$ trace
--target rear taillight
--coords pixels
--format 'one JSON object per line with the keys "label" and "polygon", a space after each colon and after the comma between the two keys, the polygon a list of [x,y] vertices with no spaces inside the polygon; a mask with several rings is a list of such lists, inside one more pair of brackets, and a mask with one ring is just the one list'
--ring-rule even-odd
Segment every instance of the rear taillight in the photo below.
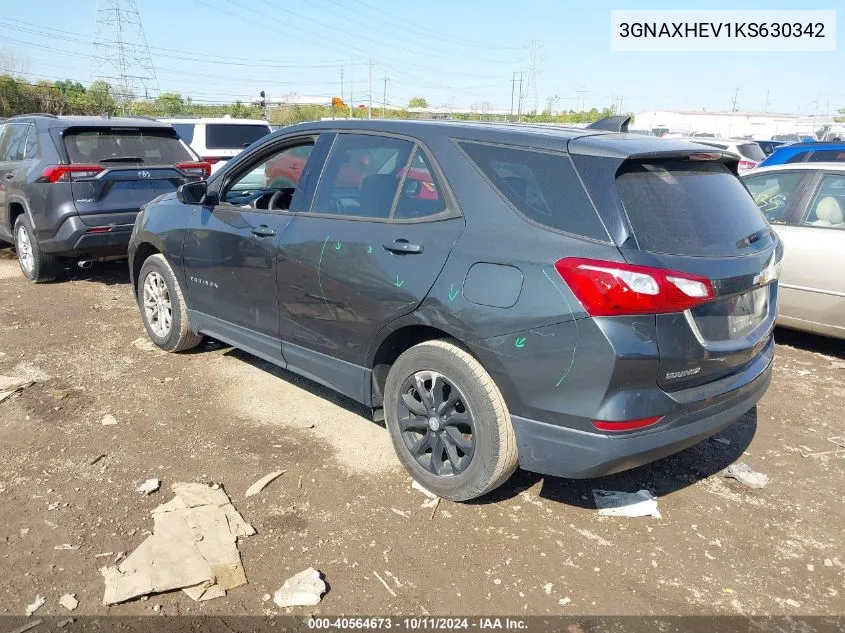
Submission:
{"label": "rear taillight", "polygon": [[749,170],[754,168],[757,166],[757,162],[753,161],[754,160],[741,159],[738,165],[738,169]]}
{"label": "rear taillight", "polygon": [[209,177],[211,172],[211,164],[207,161],[203,161],[199,162],[185,162],[177,164],[176,167],[178,168],[188,175],[195,176],[203,179]]}
{"label": "rear taillight", "polygon": [[652,417],[632,420],[616,421],[592,420],[592,424],[596,429],[614,432],[635,430],[645,428],[653,425],[662,420],[662,416]]}
{"label": "rear taillight", "polygon": [[711,282],[706,277],[662,269],[615,262],[578,258],[563,258],[555,263],[555,268],[581,303],[590,316],[610,316],[682,312],[713,299],[714,294]]}
{"label": "rear taillight", "polygon": [[224,159],[222,159],[218,157],[206,157],[202,160],[210,165],[214,165]]}
{"label": "rear taillight", "polygon": [[80,165],[52,165],[45,168],[37,182],[46,182],[55,183],[94,177],[105,169],[100,165]]}

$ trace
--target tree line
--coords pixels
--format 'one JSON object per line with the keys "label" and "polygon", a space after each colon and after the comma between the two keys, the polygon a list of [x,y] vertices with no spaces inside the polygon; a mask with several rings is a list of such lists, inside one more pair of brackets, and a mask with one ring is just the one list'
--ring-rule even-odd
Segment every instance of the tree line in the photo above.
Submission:
{"label": "tree line", "polygon": [[[364,106],[350,107],[339,99],[333,100],[333,105],[299,105],[275,106],[266,110],[259,105],[237,101],[227,104],[213,104],[197,103],[177,92],[163,92],[154,99],[122,98],[112,85],[104,81],[96,81],[87,86],[70,79],[52,82],[44,80],[33,82],[7,74],[0,76],[0,117],[37,112],[61,115],[125,115],[159,117],[187,116],[249,118],[260,119],[266,116],[271,124],[284,125],[327,118],[366,118],[369,110]],[[600,110],[593,108],[588,111],[553,112],[549,111],[523,113],[519,119],[524,122],[567,123],[588,123],[616,113],[611,107]],[[391,106],[384,108],[374,105],[371,116],[402,119],[419,118],[424,115],[409,112],[407,108],[428,108],[428,100],[423,97],[413,97],[406,108]],[[450,114],[449,118],[461,120],[480,120],[501,121],[514,120],[515,116],[479,112]]]}

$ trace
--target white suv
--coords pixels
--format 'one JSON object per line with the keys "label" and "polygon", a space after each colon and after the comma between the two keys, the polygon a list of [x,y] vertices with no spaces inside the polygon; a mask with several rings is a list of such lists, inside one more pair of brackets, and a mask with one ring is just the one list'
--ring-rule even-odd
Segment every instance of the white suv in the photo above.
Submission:
{"label": "white suv", "polygon": [[222,167],[227,161],[235,156],[247,146],[272,131],[270,126],[265,120],[231,118],[227,115],[221,118],[163,118],[161,121],[171,124],[182,139],[186,143],[205,161],[210,162],[213,173]]}

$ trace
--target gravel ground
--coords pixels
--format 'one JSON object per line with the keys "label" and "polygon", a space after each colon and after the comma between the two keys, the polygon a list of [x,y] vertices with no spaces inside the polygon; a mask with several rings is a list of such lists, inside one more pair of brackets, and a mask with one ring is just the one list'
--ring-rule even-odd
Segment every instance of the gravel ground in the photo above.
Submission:
{"label": "gravel ground", "polygon": [[[36,384],[0,404],[0,505],[5,519],[0,530],[0,614],[21,615],[38,593],[47,599],[38,615],[63,615],[59,596],[72,592],[80,601],[74,614],[117,615],[166,614],[267,614],[281,611],[263,598],[290,576],[312,565],[323,572],[330,588],[319,606],[289,609],[295,614],[654,614],[845,614],[845,455],[803,456],[836,448],[827,438],[845,435],[845,344],[779,330],[773,385],[758,407],[718,437],[657,463],[599,480],[569,481],[521,472],[493,495],[468,504],[441,503],[433,515],[396,461],[386,430],[370,420],[366,409],[317,385],[211,340],[189,353],[170,355],[148,347],[122,262],[85,270],[68,269],[60,282],[37,286],[24,281],[10,250],[0,248],[0,374],[33,378]],[[249,583],[218,599],[197,604],[179,591],[109,607],[102,606],[103,580],[98,569],[112,560],[96,554],[134,551],[152,529],[151,509],[170,499],[173,482],[218,482],[258,533],[239,544]],[[593,503],[592,489],[635,491],[645,487],[657,495],[662,518],[600,518]],[[719,471],[740,460],[771,477],[768,486],[754,491],[722,476]],[[257,496],[244,498],[248,485],[277,468],[287,471]],[[162,478],[162,489],[147,497],[133,490],[148,477]],[[114,426],[100,424],[106,413],[118,420]],[[79,549],[54,549],[66,543]]]}

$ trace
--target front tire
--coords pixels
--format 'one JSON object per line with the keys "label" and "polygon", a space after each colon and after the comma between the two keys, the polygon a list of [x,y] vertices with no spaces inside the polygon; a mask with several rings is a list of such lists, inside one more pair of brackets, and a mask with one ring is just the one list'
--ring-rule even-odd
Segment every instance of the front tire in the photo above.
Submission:
{"label": "front tire", "polygon": [[493,380],[476,359],[463,349],[445,340],[434,340],[419,344],[405,351],[392,366],[386,382],[384,404],[385,418],[398,458],[415,480],[437,495],[455,501],[464,501],[484,495],[504,483],[517,468],[518,454],[514,432],[504,400]]}
{"label": "front tire", "polygon": [[202,336],[191,331],[187,313],[187,306],[179,283],[171,267],[165,257],[160,254],[154,254],[145,260],[141,268],[138,279],[137,299],[145,328],[151,340],[160,348],[169,352],[178,352],[196,347],[202,340]]}
{"label": "front tire", "polygon": [[16,220],[14,226],[15,249],[21,270],[26,278],[36,283],[42,283],[55,280],[57,264],[54,256],[43,251],[38,243],[33,229],[25,215],[21,214]]}

